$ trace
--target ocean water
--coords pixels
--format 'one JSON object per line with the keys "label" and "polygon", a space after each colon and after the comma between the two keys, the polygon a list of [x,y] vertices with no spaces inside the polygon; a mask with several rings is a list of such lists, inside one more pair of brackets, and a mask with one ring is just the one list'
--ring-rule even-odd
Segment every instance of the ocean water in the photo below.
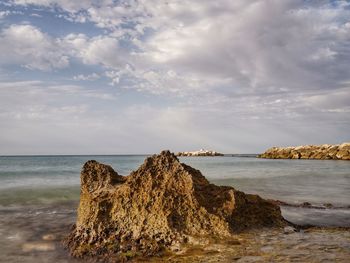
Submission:
{"label": "ocean water", "polygon": [[[145,156],[17,156],[15,157],[0,157],[0,252],[0,262],[7,262],[11,263],[20,262],[36,263],[45,262],[83,262],[85,261],[72,258],[62,245],[62,239],[67,236],[76,219],[76,214],[79,198],[80,170],[85,162],[92,159],[111,165],[119,174],[126,175],[143,163]],[[182,157],[181,161],[201,171],[211,182],[221,185],[229,185],[248,193],[258,194],[263,197],[280,200],[292,204],[299,204],[305,202],[320,206],[331,203],[334,207],[330,209],[322,209],[286,206],[281,206],[282,214],[287,220],[299,224],[308,224],[322,226],[350,226],[350,161],[278,160],[259,159],[252,156],[226,156],[224,157],[202,157],[198,158]]]}
{"label": "ocean water", "polygon": [[[331,209],[316,209],[293,207],[282,207],[283,216],[296,223],[325,225],[350,226],[350,161],[318,160],[273,160],[256,158],[252,155],[239,156],[209,157],[194,158],[190,157],[181,157],[180,161],[200,170],[210,181],[216,184],[232,186],[239,190],[249,193],[258,194],[265,198],[275,199],[294,204],[299,204],[305,202],[318,206],[331,203],[335,208]],[[64,202],[77,201],[79,197],[80,170],[85,162],[92,159],[111,165],[119,174],[128,175],[132,170],[136,170],[147,156],[141,155],[119,155],[117,156],[16,156],[0,157],[0,208],[5,209],[21,206],[34,206],[51,205]]]}

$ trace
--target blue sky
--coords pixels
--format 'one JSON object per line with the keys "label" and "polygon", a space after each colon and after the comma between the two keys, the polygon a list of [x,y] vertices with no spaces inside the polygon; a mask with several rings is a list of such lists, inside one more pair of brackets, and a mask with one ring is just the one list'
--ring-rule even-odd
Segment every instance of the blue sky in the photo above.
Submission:
{"label": "blue sky", "polygon": [[254,0],[250,1],[168,0],[99,1],[89,0],[74,1],[64,0],[10,0],[0,2],[0,154],[93,154],[154,153],[164,149],[175,151],[206,148],[227,153],[258,153],[273,145],[284,146],[306,144],[339,143],[350,140],[350,1]]}

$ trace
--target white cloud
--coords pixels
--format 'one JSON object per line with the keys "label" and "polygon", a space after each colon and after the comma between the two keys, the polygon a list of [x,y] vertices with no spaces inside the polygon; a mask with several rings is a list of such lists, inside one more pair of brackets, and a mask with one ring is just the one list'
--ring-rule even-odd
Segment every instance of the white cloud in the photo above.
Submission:
{"label": "white cloud", "polygon": [[[303,1],[222,1],[218,2],[193,0],[181,1],[146,1],[140,0],[114,4],[108,1],[98,4],[92,4],[86,10],[86,19],[93,22],[98,26],[110,30],[108,35],[91,38],[80,35],[70,35],[71,41],[79,43],[76,47],[77,55],[87,64],[99,64],[119,74],[111,83],[121,85],[121,78],[134,78],[135,88],[158,94],[160,90],[164,93],[177,91],[181,94],[194,88],[194,81],[204,89],[215,89],[222,79],[231,81],[225,92],[243,90],[248,93],[255,92],[260,95],[262,89],[278,90],[283,89],[320,89],[335,88],[340,80],[348,80],[347,61],[350,57],[346,47],[350,39],[350,28],[346,18],[350,16],[350,11],[346,8],[347,4],[340,1],[334,6],[326,2],[311,2],[306,6]],[[173,72],[182,79],[167,76],[167,72]],[[122,47],[121,41],[128,42],[128,48]],[[131,65],[131,70],[125,70],[126,65]],[[57,4],[64,7],[65,3],[58,1]]]}
{"label": "white cloud", "polygon": [[83,75],[85,74],[80,74],[73,77],[74,80],[79,81],[93,81],[98,79],[101,77],[96,73],[91,73],[93,74]]}
{"label": "white cloud", "polygon": [[47,71],[56,68],[63,68],[69,66],[69,60],[68,58],[61,49],[56,39],[51,38],[50,36],[42,32],[37,28],[31,25],[11,25],[11,26],[2,30],[0,34],[0,39],[1,43],[0,50],[0,63],[4,64],[8,63],[13,64],[17,63],[31,69],[37,69]]}
{"label": "white cloud", "polygon": [[[218,1],[200,0],[154,0],[112,1],[16,0],[15,3],[28,6],[32,4],[47,7],[58,16],[74,22],[92,22],[98,28],[87,32],[83,27],[85,34],[79,33],[79,27],[57,39],[31,25],[13,25],[1,30],[0,63],[9,64],[17,63],[31,69],[47,70],[68,67],[70,61],[84,64],[81,69],[92,68],[108,79],[113,87],[101,87],[101,91],[95,90],[84,90],[75,85],[50,85],[46,88],[43,83],[1,83],[0,87],[8,87],[1,100],[2,122],[13,128],[5,133],[11,137],[13,130],[19,131],[20,124],[14,122],[14,116],[20,116],[22,122],[36,134],[29,121],[37,120],[43,128],[46,121],[56,127],[49,132],[55,135],[45,141],[50,142],[57,136],[61,141],[76,132],[75,139],[66,139],[73,145],[80,143],[79,150],[92,143],[91,149],[118,149],[122,152],[156,151],[166,147],[179,151],[183,147],[196,149],[202,147],[225,151],[251,151],[262,150],[271,144],[336,143],[348,139],[349,122],[350,42],[350,11],[348,1],[330,1],[274,0],[265,1],[227,0]],[[73,80],[95,80],[98,76],[82,72]],[[111,90],[117,90],[125,97],[113,105],[115,97]],[[20,85],[32,87],[24,92]],[[94,104],[97,99],[103,99],[104,103]],[[137,95],[126,88],[140,91]],[[97,137],[104,140],[93,143]],[[95,36],[91,32],[103,32]]]}
{"label": "white cloud", "polygon": [[94,1],[92,0],[81,0],[77,1],[65,0],[12,0],[11,2],[16,5],[26,5],[24,6],[31,5],[35,5],[47,7],[57,7],[61,8],[65,11],[72,12],[77,12],[80,10],[89,8]]}
{"label": "white cloud", "polygon": [[304,96],[301,100],[308,105],[317,109],[330,111],[335,110],[342,111],[346,111],[350,109],[350,87],[345,87],[347,88],[342,88],[334,91],[330,93],[329,91],[325,91],[317,94],[311,94],[308,96]]}
{"label": "white cloud", "polygon": [[[159,93],[159,85],[163,85],[162,90],[172,93],[176,90],[192,90],[194,79],[206,90],[211,83],[219,83],[222,79],[231,80],[230,89],[243,89],[248,93],[257,89],[319,89],[336,86],[338,81],[347,79],[346,62],[350,57],[346,47],[350,39],[350,28],[347,19],[350,14],[347,3],[340,1],[333,5],[323,1],[305,3],[300,0],[272,1],[232,1],[226,0],[215,2],[207,0],[163,1],[159,0],[150,2],[143,0],[123,2],[99,1],[33,0],[17,0],[13,3],[25,5],[32,4],[43,6],[55,6],[67,11],[69,15],[78,15],[98,26],[109,30],[107,34],[94,37],[90,37],[80,34],[71,34],[61,41],[70,44],[66,50],[73,49],[72,56],[78,57],[86,64],[101,65],[111,71],[118,71],[120,75],[111,82],[120,85],[122,78],[134,78],[134,83],[144,83],[134,88]],[[182,80],[166,76],[169,71],[176,73]],[[132,71],[125,72],[126,65],[131,65]]]}
{"label": "white cloud", "polygon": [[[350,53],[346,47],[350,40],[349,11],[346,3],[340,1],[334,6],[326,2],[311,2],[307,5],[302,1],[289,0],[285,1],[232,1],[226,0],[218,2],[193,0],[179,1],[175,0],[150,2],[144,0],[114,3],[110,1],[95,2],[85,1],[72,4],[67,0],[16,1],[21,4],[33,3],[44,6],[57,6],[73,15],[78,14],[93,22],[98,26],[109,30],[104,35],[89,37],[83,34],[70,34],[58,41],[62,50],[71,56],[78,58],[86,65],[101,65],[106,71],[105,75],[111,79],[110,84],[122,87],[155,94],[171,94],[186,97],[189,103],[195,97],[203,104],[213,105],[213,101],[225,101],[237,102],[236,96],[245,100],[256,97],[264,105],[272,105],[270,101],[295,101],[293,94],[314,90],[313,95],[325,90],[341,88],[340,82],[349,80],[349,70]],[[291,117],[298,116],[297,109],[292,103],[288,103],[285,115]],[[76,79],[92,78],[85,76],[76,76]],[[250,113],[251,108],[242,106]]]}
{"label": "white cloud", "polygon": [[311,59],[313,60],[320,61],[325,60],[329,60],[334,59],[337,54],[338,53],[332,50],[328,47],[324,48],[320,48],[314,52],[315,53],[311,55]]}
{"label": "white cloud", "polygon": [[118,39],[113,37],[105,36],[100,36],[89,38],[82,34],[68,34],[62,41],[66,49],[66,50],[70,50],[72,55],[81,59],[83,63],[93,65],[101,65],[108,68],[116,68],[126,65],[125,57],[128,55],[124,49],[120,47]]}
{"label": "white cloud", "polygon": [[86,101],[90,98],[94,98],[111,100],[115,100],[116,96],[112,94],[96,88],[95,89],[87,88],[77,85],[67,85],[50,82],[41,81],[35,80],[37,81],[16,81],[0,82],[0,93],[3,100],[0,106],[1,112],[5,112],[9,109],[17,108],[21,108],[24,106],[29,105],[33,107],[38,104],[52,105],[53,106],[58,103],[64,104],[59,107],[72,106],[71,102],[74,106],[74,101]]}
{"label": "white cloud", "polygon": [[7,10],[5,11],[0,11],[0,19],[2,19],[9,15],[11,12]]}
{"label": "white cloud", "polygon": [[[145,53],[153,62],[171,67],[175,70],[184,69],[198,74],[198,78],[209,75],[213,78],[229,77],[233,79],[233,84],[246,89],[253,88],[263,88],[267,86],[298,88],[319,88],[329,84],[336,85],[334,77],[330,75],[329,67],[338,67],[342,69],[343,65],[338,63],[342,58],[336,55],[342,51],[343,59],[350,56],[343,53],[344,45],[349,42],[349,34],[346,38],[343,32],[340,37],[340,31],[346,30],[341,19],[345,14],[349,14],[349,10],[337,9],[326,6],[319,8],[308,7],[304,13],[304,6],[298,5],[298,1],[255,1],[244,4],[240,1],[229,1],[215,9],[212,4],[205,2],[190,1],[176,5],[172,8],[163,8],[155,9],[154,20],[160,20],[167,15],[168,22],[163,27],[156,23],[157,30],[146,42]],[[318,60],[322,59],[325,64],[321,68],[318,61],[307,61],[309,56]],[[195,9],[200,4],[201,8]],[[186,10],[181,9],[186,5]],[[348,77],[343,74],[342,78]]]}
{"label": "white cloud", "polygon": [[34,17],[41,18],[42,16],[42,15],[35,13],[33,13],[29,16]]}

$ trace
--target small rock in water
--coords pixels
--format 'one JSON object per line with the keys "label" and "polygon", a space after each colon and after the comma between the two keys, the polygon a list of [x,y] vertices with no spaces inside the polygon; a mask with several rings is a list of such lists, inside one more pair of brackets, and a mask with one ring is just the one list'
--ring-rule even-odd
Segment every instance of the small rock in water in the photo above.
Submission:
{"label": "small rock in water", "polygon": [[304,204],[303,202],[301,206],[304,207],[311,207],[312,206],[311,203],[307,202],[304,202]]}
{"label": "small rock in water", "polygon": [[16,233],[16,234],[9,236],[6,238],[12,241],[19,240],[21,239],[21,237],[20,233]]}
{"label": "small rock in water", "polygon": [[57,237],[53,234],[45,234],[47,235],[43,235],[42,238],[43,240],[48,241],[53,241],[57,239]]}
{"label": "small rock in water", "polygon": [[284,227],[284,234],[291,234],[296,232],[296,229],[294,227],[288,226],[286,227]]}
{"label": "small rock in water", "polygon": [[55,244],[47,242],[31,242],[23,244],[22,249],[23,252],[42,251],[42,252],[47,251],[51,251],[55,250]]}
{"label": "small rock in water", "polygon": [[329,203],[325,203],[324,206],[327,208],[333,208],[333,204]]}

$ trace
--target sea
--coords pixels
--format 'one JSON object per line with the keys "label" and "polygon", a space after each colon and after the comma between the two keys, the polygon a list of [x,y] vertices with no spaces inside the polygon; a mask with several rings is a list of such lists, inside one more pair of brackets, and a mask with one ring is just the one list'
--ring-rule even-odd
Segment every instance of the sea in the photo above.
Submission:
{"label": "sea", "polygon": [[[26,248],[24,242],[36,241],[40,235],[53,232],[60,238],[61,229],[68,231],[70,226],[76,220],[76,209],[79,201],[80,185],[80,172],[84,163],[89,160],[94,160],[111,165],[120,175],[127,175],[142,164],[147,155],[79,155],[75,156],[0,156],[0,251],[7,251],[0,259],[9,262],[26,262],[26,251],[30,250],[30,246]],[[282,215],[292,223],[306,225],[345,227],[350,227],[350,161],[322,160],[305,160],[261,159],[254,155],[236,155],[232,154],[219,157],[179,157],[180,161],[200,170],[207,179],[213,184],[231,186],[238,190],[248,193],[257,194],[264,198],[282,201],[291,205],[281,207]],[[63,252],[56,249],[56,255],[46,257],[46,261],[67,262]]]}

